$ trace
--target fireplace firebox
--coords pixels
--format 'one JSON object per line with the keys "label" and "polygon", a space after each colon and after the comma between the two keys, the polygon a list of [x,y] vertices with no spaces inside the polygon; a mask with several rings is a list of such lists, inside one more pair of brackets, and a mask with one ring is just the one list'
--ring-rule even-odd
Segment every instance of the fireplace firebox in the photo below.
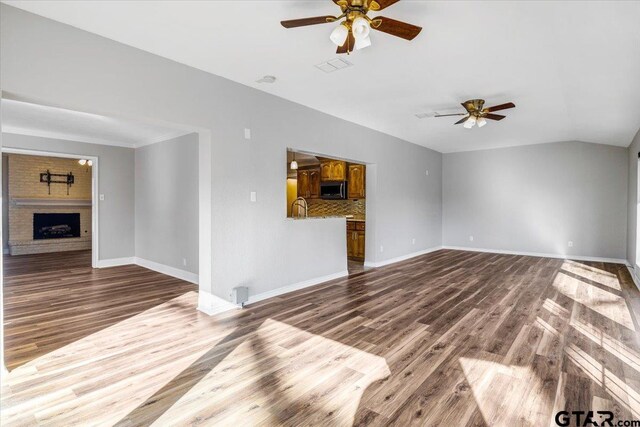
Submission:
{"label": "fireplace firebox", "polygon": [[72,238],[81,236],[80,229],[80,213],[33,213],[33,240],[49,239]]}

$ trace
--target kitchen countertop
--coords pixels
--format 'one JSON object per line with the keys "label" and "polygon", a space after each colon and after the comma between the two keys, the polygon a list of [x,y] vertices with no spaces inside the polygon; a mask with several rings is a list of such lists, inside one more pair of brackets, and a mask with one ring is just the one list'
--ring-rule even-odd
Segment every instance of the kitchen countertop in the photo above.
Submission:
{"label": "kitchen countertop", "polygon": [[346,219],[346,221],[351,222],[365,222],[365,219],[357,218],[349,218],[343,215],[338,215],[334,216],[320,216],[298,217],[287,217],[287,219],[294,220],[306,220],[331,219]]}

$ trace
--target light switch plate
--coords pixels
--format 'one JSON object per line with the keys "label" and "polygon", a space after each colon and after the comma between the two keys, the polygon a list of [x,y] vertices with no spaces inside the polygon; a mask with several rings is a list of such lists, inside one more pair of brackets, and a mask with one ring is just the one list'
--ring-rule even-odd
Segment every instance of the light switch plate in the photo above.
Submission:
{"label": "light switch plate", "polygon": [[255,191],[251,191],[253,192],[250,192],[250,201],[252,202],[256,202],[257,200],[257,193]]}
{"label": "light switch plate", "polygon": [[245,128],[244,131],[244,135],[245,139],[250,140],[251,138],[251,129],[247,128]]}

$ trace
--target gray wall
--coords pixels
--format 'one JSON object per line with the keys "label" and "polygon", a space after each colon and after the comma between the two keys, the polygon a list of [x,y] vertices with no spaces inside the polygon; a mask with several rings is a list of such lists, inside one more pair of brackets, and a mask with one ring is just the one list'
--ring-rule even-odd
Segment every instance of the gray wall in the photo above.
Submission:
{"label": "gray wall", "polygon": [[[627,244],[627,259],[630,265],[635,267],[637,264],[637,225],[638,221],[637,214],[637,210],[639,199],[638,194],[638,154],[640,151],[640,128],[634,138],[628,150],[628,167],[629,172],[628,187]],[[640,271],[636,271],[636,274],[640,274]]]}
{"label": "gray wall", "polygon": [[[372,202],[367,202],[367,235],[370,261],[384,261],[442,244],[441,154],[230,81],[3,4],[1,16],[1,89],[16,97],[88,112],[138,119],[156,119],[210,130],[212,140],[212,288],[204,289],[227,299],[231,288],[240,284],[248,284],[253,294],[345,270],[346,234],[340,222],[315,220],[304,223],[285,220],[285,151],[287,147],[373,164],[376,181],[369,189]],[[243,128],[252,128],[252,140],[244,140]],[[257,191],[257,203],[250,203],[249,191]]]}
{"label": "gray wall", "polygon": [[[137,257],[197,274],[198,270],[198,134],[190,134],[184,136],[135,149],[135,253]],[[188,262],[183,265],[184,258]]]}
{"label": "gray wall", "polygon": [[2,238],[2,247],[4,252],[7,252],[9,249],[8,244],[9,238],[8,234],[9,224],[8,214],[9,206],[7,197],[8,193],[8,156],[3,154],[2,157],[2,231],[3,229]]}
{"label": "gray wall", "polygon": [[[626,259],[628,154],[626,148],[576,142],[563,142],[539,145],[459,153],[445,154],[443,162],[443,217],[443,245],[538,253]],[[573,248],[567,246],[570,240],[574,242]]]}
{"label": "gray wall", "polygon": [[134,149],[39,137],[2,133],[2,147],[18,148],[61,153],[95,156],[99,158],[99,193],[105,195],[105,200],[99,202],[98,218],[99,222],[99,259],[102,260],[134,256]]}

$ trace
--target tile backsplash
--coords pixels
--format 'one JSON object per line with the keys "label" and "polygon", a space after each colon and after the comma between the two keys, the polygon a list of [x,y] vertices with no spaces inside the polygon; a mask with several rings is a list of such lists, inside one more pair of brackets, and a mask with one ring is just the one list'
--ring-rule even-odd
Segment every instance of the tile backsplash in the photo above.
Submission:
{"label": "tile backsplash", "polygon": [[308,199],[308,216],[312,217],[327,216],[333,216],[352,215],[357,219],[365,219],[365,199],[351,200],[334,200]]}

